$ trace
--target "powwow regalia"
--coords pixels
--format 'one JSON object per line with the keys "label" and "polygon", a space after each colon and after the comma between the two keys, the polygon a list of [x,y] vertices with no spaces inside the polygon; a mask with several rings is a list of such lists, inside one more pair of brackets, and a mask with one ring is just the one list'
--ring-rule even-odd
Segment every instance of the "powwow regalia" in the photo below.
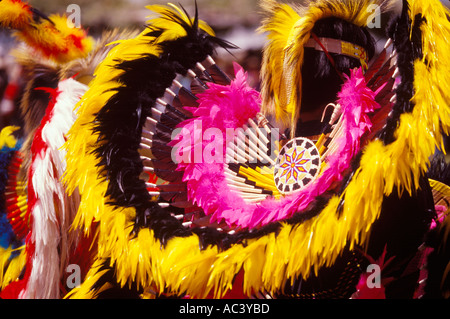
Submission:
{"label": "powwow regalia", "polygon": [[[267,0],[261,2],[265,15],[261,31],[267,33],[268,41],[264,49],[260,93],[247,85],[245,70],[236,64],[234,76],[225,74],[212,58],[217,48],[234,49],[233,45],[216,37],[208,24],[175,5],[150,5],[151,18],[141,34],[120,37],[96,65],[96,71],[82,83],[58,71],[55,87],[44,90],[50,96],[29,148],[27,175],[27,237],[22,254],[11,255],[13,248],[6,248],[1,258],[2,297],[41,298],[173,297],[196,298],[221,298],[227,296],[270,298],[449,298],[450,292],[448,240],[450,184],[448,165],[436,150],[444,151],[443,136],[449,134],[450,122],[446,54],[450,52],[448,10],[438,1],[404,1],[401,14],[390,22],[385,47],[378,53],[367,27],[375,6],[388,13],[391,1],[371,0],[354,1],[316,0],[304,7]],[[67,278],[63,268],[69,264],[82,264],[83,273],[80,287],[60,289]],[[378,264],[382,272],[382,287],[373,288],[366,286],[368,264]],[[59,71],[73,61],[77,66],[86,56],[57,59]],[[19,17],[9,15],[2,24],[17,28]],[[61,129],[57,115],[70,120]]]}

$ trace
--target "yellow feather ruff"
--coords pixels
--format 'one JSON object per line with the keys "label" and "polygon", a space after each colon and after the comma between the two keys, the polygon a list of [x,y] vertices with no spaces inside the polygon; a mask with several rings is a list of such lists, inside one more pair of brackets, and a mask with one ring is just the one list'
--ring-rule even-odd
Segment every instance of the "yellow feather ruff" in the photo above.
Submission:
{"label": "yellow feather ruff", "polygon": [[423,59],[415,62],[415,89],[416,93],[412,101],[417,105],[421,105],[421,113],[418,114],[426,119],[431,130],[429,133],[435,137],[436,141],[436,146],[444,150],[442,138],[439,123],[441,124],[443,133],[447,135],[450,133],[450,117],[448,104],[450,100],[450,67],[447,61],[448,54],[450,54],[450,44],[447,40],[450,35],[450,23],[448,19],[450,12],[441,2],[436,0],[428,1],[409,0],[411,20],[414,21],[414,17],[419,13],[427,20],[421,25],[423,53]]}

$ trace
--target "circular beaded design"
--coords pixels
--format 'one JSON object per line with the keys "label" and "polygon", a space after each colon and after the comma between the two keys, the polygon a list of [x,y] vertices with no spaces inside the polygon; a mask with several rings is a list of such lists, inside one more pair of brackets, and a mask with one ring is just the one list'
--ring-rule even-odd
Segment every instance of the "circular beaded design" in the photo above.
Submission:
{"label": "circular beaded design", "polygon": [[279,191],[284,194],[291,193],[301,189],[311,182],[317,177],[320,170],[321,161],[319,152],[314,143],[306,138],[300,137],[291,140],[282,148],[277,159],[274,170],[274,181]]}

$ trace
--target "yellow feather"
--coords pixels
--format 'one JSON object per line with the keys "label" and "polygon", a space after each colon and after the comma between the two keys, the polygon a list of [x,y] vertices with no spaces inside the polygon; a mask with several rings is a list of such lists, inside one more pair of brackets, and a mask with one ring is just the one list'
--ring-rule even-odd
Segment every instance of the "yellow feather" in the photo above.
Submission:
{"label": "yellow feather", "polygon": [[447,62],[447,57],[450,52],[450,43],[446,40],[450,35],[450,23],[447,18],[450,14],[450,11],[441,2],[436,0],[428,1],[409,0],[410,10],[410,15],[413,22],[416,14],[420,14],[427,20],[421,25],[422,39],[422,48],[423,56],[422,61],[415,61],[415,80],[414,82],[416,94],[413,98],[413,102],[420,107],[420,112],[416,115],[425,117],[428,122],[427,124],[436,140],[436,146],[443,150],[442,136],[440,130],[440,123],[442,126],[443,133],[447,135],[450,133],[450,116],[449,112],[450,84],[450,67]]}
{"label": "yellow feather", "polygon": [[255,182],[256,186],[261,187],[262,187],[267,190],[270,190],[274,192],[274,196],[276,195],[280,195],[272,177],[273,175],[269,177],[268,175],[262,173],[259,169],[255,170],[251,168],[240,167],[239,169],[239,173],[247,178],[251,181]]}
{"label": "yellow feather", "polygon": [[16,126],[7,126],[2,129],[0,133],[0,149],[4,147],[12,148],[16,145],[17,141],[13,134],[16,131],[20,128]]}
{"label": "yellow feather", "polygon": [[102,286],[99,290],[94,290],[93,287],[99,280],[104,273],[109,270],[98,271],[104,261],[100,259],[96,259],[88,272],[81,285],[71,290],[63,299],[94,299],[99,293],[107,288],[107,286]]}
{"label": "yellow feather", "polygon": [[430,185],[434,191],[439,192],[440,196],[442,196],[446,197],[450,199],[450,186],[443,183],[439,181],[431,179],[429,179]]}
{"label": "yellow feather", "polygon": [[299,13],[291,6],[286,4],[280,4],[273,0],[262,1],[262,7],[268,14],[259,30],[261,32],[267,32],[267,36],[269,41],[264,49],[262,70],[261,68],[263,82],[261,92],[264,99],[262,105],[262,111],[266,113],[275,114],[279,118],[283,120],[287,117],[286,111],[281,105],[286,105],[286,94],[285,89],[287,85],[287,78],[283,76],[283,64],[285,53],[285,48],[290,36],[291,30],[300,17]]}
{"label": "yellow feather", "polygon": [[[0,290],[4,289],[8,285],[12,282],[18,280],[21,273],[26,263],[26,253],[24,247],[21,247],[17,249],[13,249],[10,247],[6,249],[0,247]],[[11,258],[12,253],[17,250],[20,250],[20,254],[18,256]]]}

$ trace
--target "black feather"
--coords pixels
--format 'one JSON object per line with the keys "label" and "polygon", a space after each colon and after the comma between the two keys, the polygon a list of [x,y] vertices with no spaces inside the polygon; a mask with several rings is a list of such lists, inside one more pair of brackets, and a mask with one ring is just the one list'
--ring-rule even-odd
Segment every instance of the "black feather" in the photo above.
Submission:
{"label": "black feather", "polygon": [[450,186],[450,163],[447,162],[444,154],[440,153],[441,152],[436,152],[433,156],[431,160],[428,172],[428,178],[436,180]]}
{"label": "black feather", "polygon": [[[160,192],[160,197],[164,200],[168,202],[187,202],[187,192],[185,191],[177,191],[171,192],[163,191],[165,192]],[[191,203],[190,206],[193,206]]]}
{"label": "black feather", "polygon": [[371,64],[369,68],[366,72],[364,76],[367,82],[375,76],[375,75],[384,64],[385,63],[384,61],[386,58],[387,52],[386,54],[386,49],[383,49],[383,50],[377,57],[375,61]]}
{"label": "black feather", "polygon": [[368,83],[368,86],[371,90],[375,92],[377,90],[383,85],[391,79],[395,71],[395,68],[389,66],[391,58],[389,61],[385,66],[380,69],[379,74],[377,74],[378,78],[369,85]]}
{"label": "black feather", "polygon": [[178,95],[181,105],[189,107],[198,107],[199,105],[198,101],[197,103],[198,98],[190,91],[184,87],[183,87],[179,89]]}
{"label": "black feather", "polygon": [[183,172],[178,171],[174,171],[171,169],[165,169],[155,168],[155,174],[159,177],[169,182],[174,183],[178,183],[182,182]]}
{"label": "black feather", "polygon": [[193,79],[192,79],[190,87],[191,88],[191,92],[195,95],[199,94],[204,92],[207,88],[206,84],[198,78],[197,77]]}
{"label": "black feather", "polygon": [[213,80],[216,84],[224,85],[228,85],[232,82],[231,81],[230,77],[226,74],[215,64],[213,64],[207,68],[208,73]]}
{"label": "black feather", "polygon": [[[396,89],[397,100],[393,108],[391,115],[387,120],[384,128],[379,134],[380,139],[387,145],[391,143],[395,140],[394,133],[398,125],[400,119],[400,115],[404,113],[413,112],[414,104],[411,100],[414,94],[414,60],[422,58],[421,26],[424,21],[421,15],[415,16],[414,26],[411,30],[411,21],[408,14],[409,8],[407,1],[403,1],[402,15],[392,22],[388,29],[389,37],[393,39],[394,45],[397,52],[397,64],[401,78],[401,82]],[[411,33],[412,41],[408,40]]]}
{"label": "black feather", "polygon": [[155,159],[168,164],[171,163],[173,164],[172,157],[172,148],[166,144],[168,143],[157,139],[155,136],[152,144],[153,144],[151,148],[152,153],[155,158]]}
{"label": "black feather", "polygon": [[119,283],[115,264],[111,265],[110,258],[106,258],[101,264],[98,268],[97,272],[102,274],[98,280],[94,283],[90,290],[94,292],[97,299],[139,299],[141,294],[143,293],[142,288],[139,288],[135,282],[133,282],[128,285],[122,287]]}
{"label": "black feather", "polygon": [[281,299],[286,299],[290,298],[301,299],[349,299],[356,290],[356,286],[360,278],[361,273],[366,269],[368,262],[357,250],[350,250],[347,246],[339,257],[338,256],[331,267],[323,267],[319,270],[317,275],[313,274],[305,280],[300,276],[292,280],[288,279],[282,291],[276,293],[274,298]]}
{"label": "black feather", "polygon": [[177,166],[177,165],[172,162],[166,162],[160,161],[156,159],[153,159],[152,162],[154,168],[160,170],[169,171],[173,171],[171,172],[175,173]]}
{"label": "black feather", "polygon": [[181,110],[174,107],[172,105],[168,104],[166,107],[165,113],[172,118],[178,121],[178,123],[179,123],[191,117],[186,114],[186,113],[181,111]]}
{"label": "black feather", "polygon": [[375,87],[374,89],[376,83],[379,82],[383,83],[386,82],[381,80],[391,71],[391,64],[392,58],[389,58],[376,73],[372,78],[371,77],[367,83],[367,86],[373,90],[371,91],[376,91]]}
{"label": "black feather", "polygon": [[155,130],[155,134],[153,140],[157,142],[159,138],[161,141],[168,142],[172,140],[172,138],[173,128],[171,128],[161,123],[157,123]]}
{"label": "black feather", "polygon": [[382,106],[387,105],[390,99],[395,93],[396,92],[392,92],[394,84],[395,84],[395,79],[391,77],[385,82],[386,84],[383,89],[381,89],[379,93],[375,96],[375,100]]}
{"label": "black feather", "polygon": [[185,192],[187,191],[187,187],[185,183],[181,183],[177,184],[176,183],[173,183],[169,184],[161,184],[157,186],[157,188],[164,192]]}
{"label": "black feather", "polygon": [[163,113],[161,115],[159,123],[163,125],[172,129],[173,129],[182,121],[180,121],[176,118],[172,117],[170,113]]}

